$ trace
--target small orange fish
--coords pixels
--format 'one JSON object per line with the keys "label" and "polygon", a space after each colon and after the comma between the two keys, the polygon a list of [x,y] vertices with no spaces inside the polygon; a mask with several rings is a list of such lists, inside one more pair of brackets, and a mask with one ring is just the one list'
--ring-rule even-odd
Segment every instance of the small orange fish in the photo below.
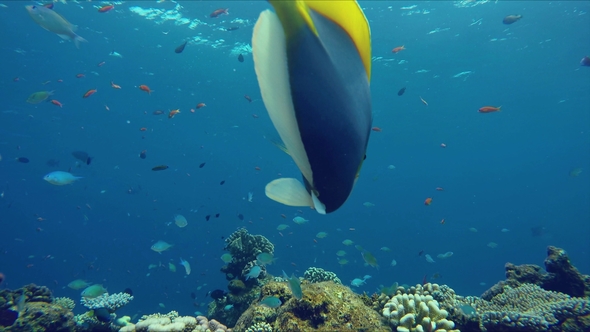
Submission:
{"label": "small orange fish", "polygon": [[204,103],[200,103],[196,105],[196,109],[199,109],[206,106],[206,104]]}
{"label": "small orange fish", "polygon": [[81,78],[85,77],[85,74],[80,73],[76,75],[76,78]]}
{"label": "small orange fish", "polygon": [[58,101],[53,99],[52,101],[51,99],[51,103],[55,105],[60,107],[61,109],[63,105]]}
{"label": "small orange fish", "polygon": [[380,132],[383,130],[379,127],[372,127],[371,130],[376,132]]}
{"label": "small orange fish", "polygon": [[445,223],[445,219],[443,218],[440,222],[440,224],[444,225]]}
{"label": "small orange fish", "polygon": [[99,67],[103,66],[106,62],[104,61],[101,62],[96,65]]}
{"label": "small orange fish", "polygon": [[173,118],[176,114],[180,113],[179,109],[175,109],[177,110],[171,110],[168,115],[169,120],[170,119]]}
{"label": "small orange fish", "polygon": [[212,12],[210,15],[211,18],[215,18],[223,14],[227,15],[229,14],[228,11],[229,8],[221,8]]}
{"label": "small orange fish", "polygon": [[244,95],[244,97],[247,101],[248,99],[248,102],[252,102],[252,100],[250,96],[246,95]]}
{"label": "small orange fish", "polygon": [[141,85],[140,84],[139,89],[148,93],[149,94],[151,94],[151,92],[154,92],[146,85]]}
{"label": "small orange fish", "polygon": [[501,111],[501,107],[503,106],[496,107],[490,106],[483,106],[485,107],[481,107],[479,110],[480,113],[489,113],[499,111]]}
{"label": "small orange fish", "polygon": [[120,89],[122,88],[118,85],[113,83],[115,82],[111,81],[111,87],[115,89]]}
{"label": "small orange fish", "polygon": [[403,50],[406,50],[404,45],[400,46],[399,46],[392,49],[392,53],[397,53]]}
{"label": "small orange fish", "polygon": [[428,197],[430,198],[428,198],[424,201],[424,205],[428,206],[429,205],[431,204],[432,200],[432,198]]}
{"label": "small orange fish", "polygon": [[142,127],[141,126],[140,131],[147,131],[147,128],[146,127]]}
{"label": "small orange fish", "polygon": [[440,187],[439,187],[434,188],[438,191],[444,191],[444,188]]}
{"label": "small orange fish", "polygon": [[445,143],[441,143],[440,146],[442,148],[446,148],[447,146]]}
{"label": "small orange fish", "polygon": [[113,5],[106,5],[98,9],[98,12],[103,13],[107,12],[115,8],[114,7]]}
{"label": "small orange fish", "polygon": [[428,106],[428,104],[421,96],[419,97],[421,101],[424,105]]}
{"label": "small orange fish", "polygon": [[83,96],[83,98],[87,98],[97,92],[97,90],[95,89],[91,89],[87,91]]}

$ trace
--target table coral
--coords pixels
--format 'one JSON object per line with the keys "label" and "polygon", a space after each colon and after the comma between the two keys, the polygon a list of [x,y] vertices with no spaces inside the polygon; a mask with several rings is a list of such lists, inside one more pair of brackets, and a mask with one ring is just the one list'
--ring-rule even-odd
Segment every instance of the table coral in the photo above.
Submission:
{"label": "table coral", "polygon": [[583,320],[577,321],[578,318],[590,315],[590,300],[583,298],[573,298],[566,294],[545,290],[536,285],[524,284],[515,288],[504,286],[503,292],[495,296],[489,301],[481,299],[473,303],[480,317],[480,326],[482,331],[563,331],[562,325],[566,322],[570,325],[575,324],[579,332],[590,329]]}

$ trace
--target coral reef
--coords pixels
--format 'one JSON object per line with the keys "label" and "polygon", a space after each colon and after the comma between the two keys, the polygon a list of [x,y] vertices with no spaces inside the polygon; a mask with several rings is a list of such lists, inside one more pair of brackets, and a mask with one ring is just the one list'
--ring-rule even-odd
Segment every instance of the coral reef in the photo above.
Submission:
{"label": "coral reef", "polygon": [[240,228],[229,236],[225,241],[227,244],[224,250],[229,251],[233,258],[234,259],[220,270],[225,274],[227,280],[231,280],[235,278],[242,278],[244,271],[246,274],[249,270],[243,270],[250,262],[251,266],[256,263],[256,256],[262,252],[273,254],[274,252],[274,245],[265,237],[261,235],[255,235],[249,234],[245,228]]}
{"label": "coral reef", "polygon": [[[306,282],[302,283],[303,297],[300,301],[294,298],[285,283],[271,281],[263,286],[258,300],[240,317],[234,329],[236,331],[243,331],[266,322],[275,331],[384,331],[391,331],[388,327],[384,325],[378,313],[364,305],[360,296],[352,292],[348,287],[330,282],[310,283]],[[258,302],[267,296],[274,296],[280,299],[283,305],[275,309],[270,308],[258,304]]]}
{"label": "coral reef", "polygon": [[186,332],[190,331],[197,332],[229,332],[233,331],[215,320],[209,320],[203,316],[192,317],[190,316],[180,316],[176,311],[172,311],[167,314],[155,314],[142,316],[136,324],[131,323],[118,330],[121,332],[145,332],[150,331],[171,332],[175,331],[182,332],[182,331]]}
{"label": "coral reef", "polygon": [[498,283],[491,288],[482,295],[483,299],[489,300],[502,291],[503,287],[506,285],[516,288],[522,284],[532,284],[537,285],[546,290],[560,292],[575,297],[590,297],[590,276],[581,274],[571,263],[567,254],[563,249],[551,246],[547,249],[547,257],[544,262],[547,274],[538,265],[525,264],[517,266],[511,263],[507,263],[505,267],[506,273],[506,280]]}
{"label": "coral reef", "polygon": [[481,299],[472,300],[470,305],[475,308],[480,317],[480,327],[482,331],[562,331],[567,330],[563,325],[567,323],[570,330],[575,325],[574,331],[582,331],[590,329],[590,325],[578,319],[590,315],[590,300],[582,298],[573,298],[566,294],[545,290],[534,284],[523,284],[515,288],[505,285],[502,293],[496,295],[488,301]]}
{"label": "coral reef", "polygon": [[75,325],[74,316],[70,310],[59,305],[53,302],[53,297],[50,290],[47,287],[30,284],[16,290],[4,290],[0,291],[0,331],[74,331]]}
{"label": "coral reef", "polygon": [[110,294],[106,293],[102,295],[95,298],[82,298],[81,302],[86,308],[91,309],[105,308],[112,312],[113,312],[129,303],[133,298],[133,296],[126,293],[121,292],[121,293]]}
{"label": "coral reef", "polygon": [[273,332],[272,326],[269,324],[265,322],[258,322],[246,329],[246,332]]}
{"label": "coral reef", "polygon": [[75,307],[75,301],[70,298],[66,297],[58,297],[53,300],[53,303],[62,307],[68,310],[72,311]]}
{"label": "coral reef", "polygon": [[312,283],[315,283],[327,281],[332,281],[338,284],[342,284],[341,280],[337,276],[335,273],[316,267],[309,267],[304,273],[304,279],[305,279]]}

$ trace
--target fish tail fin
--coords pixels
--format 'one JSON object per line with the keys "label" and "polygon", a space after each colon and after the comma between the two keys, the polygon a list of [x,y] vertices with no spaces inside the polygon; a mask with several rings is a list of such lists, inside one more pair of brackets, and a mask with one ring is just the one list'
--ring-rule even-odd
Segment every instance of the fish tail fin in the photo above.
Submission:
{"label": "fish tail fin", "polygon": [[498,107],[498,111],[501,111],[502,105]]}
{"label": "fish tail fin", "polygon": [[80,47],[80,42],[88,42],[87,40],[82,37],[78,35],[74,35],[74,37],[72,39],[75,45],[79,50]]}

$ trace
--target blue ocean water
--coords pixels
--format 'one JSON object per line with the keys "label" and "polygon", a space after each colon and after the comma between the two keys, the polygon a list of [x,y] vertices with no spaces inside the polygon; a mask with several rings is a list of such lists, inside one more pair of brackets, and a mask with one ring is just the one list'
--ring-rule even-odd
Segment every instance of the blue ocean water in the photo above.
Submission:
{"label": "blue ocean water", "polygon": [[[324,217],[311,210],[283,206],[264,197],[264,185],[280,175],[298,177],[294,162],[270,142],[278,137],[262,103],[248,46],[258,14],[271,6],[264,2],[117,2],[113,11],[97,13],[98,2],[56,3],[54,9],[79,28],[77,33],[89,41],[77,47],[34,24],[21,3],[5,2],[1,9],[0,118],[0,272],[7,276],[1,288],[17,288],[29,282],[49,286],[56,295],[79,299],[79,292],[65,286],[75,278],[103,284],[111,293],[132,287],[136,300],[123,309],[128,314],[176,310],[185,315],[206,310],[208,290],[226,289],[227,281],[221,271],[224,239],[241,226],[274,242],[277,261],[268,271],[279,276],[282,270],[300,276],[311,265],[335,272],[345,284],[369,274],[373,277],[355,291],[375,292],[380,285],[421,283],[423,279],[448,285],[461,295],[478,295],[503,278],[505,262],[542,264],[548,244],[564,248],[581,272],[590,274],[590,111],[589,68],[579,66],[580,58],[590,54],[589,2],[360,2],[372,27],[373,73],[371,85],[375,124],[381,131],[372,133],[362,173],[348,202],[338,211]],[[68,186],[54,186],[42,180],[50,171],[69,171],[84,178]],[[64,108],[45,102],[34,105],[24,102],[32,92],[50,90]],[[376,255],[380,268],[366,267],[359,251],[341,242],[347,238]],[[70,153],[81,149],[94,158],[90,165],[81,164]],[[175,245],[161,255],[149,249],[159,239]],[[174,119],[152,114],[153,110],[181,109]],[[520,13],[524,18],[510,26],[502,24],[503,16]],[[189,226],[180,229],[173,224],[175,214],[184,214]],[[148,270],[148,264],[178,265],[177,273],[164,269]],[[477,113],[481,106],[501,106],[503,111],[487,114]],[[228,6],[229,14],[210,19],[209,12]],[[339,265],[335,252],[345,249],[348,265]],[[188,277],[179,264],[181,256],[193,266]],[[311,221],[299,226],[291,220],[298,215]],[[185,40],[190,40],[183,54],[173,50]],[[149,95],[137,88],[144,83],[154,91]],[[291,226],[280,234],[275,227],[284,223]],[[152,167],[163,164],[170,168],[156,173]],[[329,233],[325,239],[314,238],[320,230]],[[81,98],[88,89],[98,90],[93,96]],[[390,51],[401,44],[407,49],[395,54]],[[451,258],[441,259],[436,255],[452,251]],[[201,101],[208,106],[190,113]],[[30,158],[29,164],[15,161],[18,157]],[[60,161],[57,167],[46,164],[49,159]],[[246,58],[243,64],[236,59],[239,52]],[[423,204],[427,197],[434,199],[429,207]],[[403,87],[408,88],[401,97],[396,92]],[[111,89],[111,81],[123,88]],[[426,262],[425,253],[436,262]],[[123,57],[109,56],[114,50]],[[138,158],[145,149],[147,158]]]}

